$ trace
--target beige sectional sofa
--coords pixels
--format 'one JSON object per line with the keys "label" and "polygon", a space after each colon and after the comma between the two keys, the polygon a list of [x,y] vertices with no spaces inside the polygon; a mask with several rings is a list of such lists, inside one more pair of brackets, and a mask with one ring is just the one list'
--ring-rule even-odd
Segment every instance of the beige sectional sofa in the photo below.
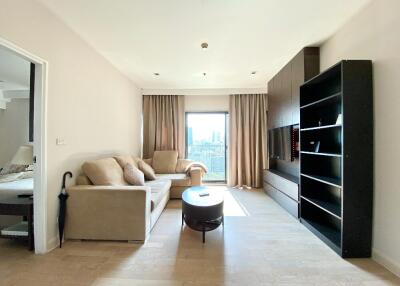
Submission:
{"label": "beige sectional sofa", "polygon": [[94,185],[90,179],[84,175],[79,176],[76,181],[76,185],[67,189],[68,195],[65,235],[65,239],[110,240],[145,241],[150,233],[170,198],[180,198],[183,191],[188,187],[201,185],[203,172],[201,168],[192,166],[193,161],[177,158],[177,151],[156,151],[153,158],[144,160],[148,164],[152,166],[156,174],[155,180],[145,182],[145,186],[131,186],[124,180],[123,171],[125,164],[129,163],[136,166],[140,159],[127,155],[100,159],[90,163],[91,168],[95,170],[95,181],[109,185]]}

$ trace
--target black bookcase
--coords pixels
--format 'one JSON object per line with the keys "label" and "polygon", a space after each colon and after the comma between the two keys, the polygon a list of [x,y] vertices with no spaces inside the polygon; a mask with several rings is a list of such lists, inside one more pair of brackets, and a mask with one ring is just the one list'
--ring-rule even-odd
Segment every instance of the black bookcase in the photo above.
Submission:
{"label": "black bookcase", "polygon": [[372,87],[372,63],[368,60],[344,60],[303,84],[300,88],[300,221],[342,257],[371,257],[371,251],[373,189],[373,110]]}

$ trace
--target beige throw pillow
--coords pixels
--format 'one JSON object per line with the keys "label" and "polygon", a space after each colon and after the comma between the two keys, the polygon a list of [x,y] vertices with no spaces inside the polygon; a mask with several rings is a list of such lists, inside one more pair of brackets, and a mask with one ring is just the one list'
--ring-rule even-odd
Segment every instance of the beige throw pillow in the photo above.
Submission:
{"label": "beige throw pillow", "polygon": [[152,166],[157,174],[171,174],[175,173],[175,171],[177,164],[178,156],[178,152],[176,151],[155,151],[154,153],[152,162]]}
{"label": "beige throw pillow", "polygon": [[125,169],[124,168],[126,164],[130,164],[135,167],[138,168],[137,163],[133,156],[129,155],[118,155],[120,156],[115,156],[114,158],[118,163],[121,167],[121,168]]}
{"label": "beige throw pillow", "polygon": [[144,173],[137,168],[128,163],[128,164],[125,165],[124,170],[124,179],[130,184],[136,186],[144,186],[145,184],[145,180]]}
{"label": "beige throw pillow", "polygon": [[128,185],[124,178],[123,170],[114,158],[106,158],[102,159],[93,161],[88,161],[83,164],[82,169],[86,175],[94,185],[109,186],[115,186]]}
{"label": "beige throw pillow", "polygon": [[141,170],[143,172],[146,179],[147,180],[155,180],[156,178],[155,173],[152,167],[143,161],[141,159],[138,163],[139,170]]}

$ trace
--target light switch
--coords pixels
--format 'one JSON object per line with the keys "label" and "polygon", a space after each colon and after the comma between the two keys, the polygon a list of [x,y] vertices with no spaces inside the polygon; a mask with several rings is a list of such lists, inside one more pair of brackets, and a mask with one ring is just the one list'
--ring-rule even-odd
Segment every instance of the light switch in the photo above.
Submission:
{"label": "light switch", "polygon": [[66,145],[66,143],[65,139],[60,137],[61,138],[56,138],[56,145]]}

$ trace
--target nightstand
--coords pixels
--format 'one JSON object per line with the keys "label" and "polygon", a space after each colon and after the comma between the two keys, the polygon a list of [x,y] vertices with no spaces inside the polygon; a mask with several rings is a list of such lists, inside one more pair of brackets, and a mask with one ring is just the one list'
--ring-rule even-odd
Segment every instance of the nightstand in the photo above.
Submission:
{"label": "nightstand", "polygon": [[17,198],[19,197],[1,200],[0,201],[0,215],[22,216],[28,219],[16,225],[11,226],[1,230],[0,237],[5,238],[27,240],[29,250],[34,250],[34,244],[33,221],[33,200],[29,198]]}

